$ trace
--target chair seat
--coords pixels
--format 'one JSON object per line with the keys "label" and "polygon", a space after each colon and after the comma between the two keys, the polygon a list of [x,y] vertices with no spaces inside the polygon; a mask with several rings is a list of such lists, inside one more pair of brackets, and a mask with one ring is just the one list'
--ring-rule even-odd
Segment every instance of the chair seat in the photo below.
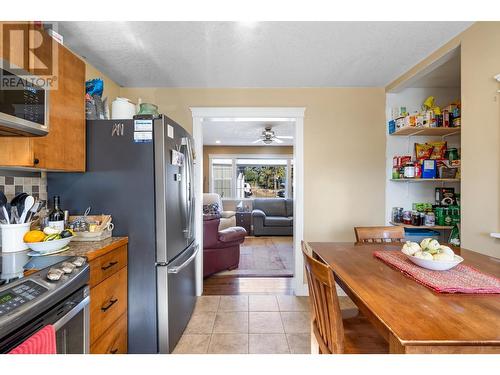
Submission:
{"label": "chair seat", "polygon": [[378,333],[370,322],[363,315],[359,314],[357,316],[343,320],[344,332],[345,337],[344,346],[344,354],[385,354],[389,353],[389,346],[382,336]]}
{"label": "chair seat", "polygon": [[283,227],[293,226],[293,218],[291,217],[271,216],[266,216],[264,221],[264,225],[266,226]]}

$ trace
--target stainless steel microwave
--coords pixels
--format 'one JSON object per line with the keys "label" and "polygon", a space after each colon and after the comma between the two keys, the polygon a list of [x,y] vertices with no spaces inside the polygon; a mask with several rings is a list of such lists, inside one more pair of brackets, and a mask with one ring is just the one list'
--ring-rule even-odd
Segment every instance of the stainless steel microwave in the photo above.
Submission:
{"label": "stainless steel microwave", "polygon": [[8,65],[1,61],[0,70],[0,136],[43,136],[48,134],[49,128],[49,91],[42,87],[34,84],[37,80],[30,79],[29,81],[15,74],[6,68]]}

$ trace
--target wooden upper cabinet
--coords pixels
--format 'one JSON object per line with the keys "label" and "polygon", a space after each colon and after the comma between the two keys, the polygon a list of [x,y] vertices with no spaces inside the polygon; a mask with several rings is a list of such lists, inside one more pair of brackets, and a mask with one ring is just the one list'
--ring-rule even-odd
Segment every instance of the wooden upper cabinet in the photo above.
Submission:
{"label": "wooden upper cabinet", "polygon": [[[0,166],[13,166],[32,167],[50,170],[79,172],[85,170],[85,63],[66,48],[54,41],[57,51],[58,72],[57,77],[58,84],[56,89],[50,90],[49,95],[49,135],[40,137],[0,137]],[[43,49],[36,53],[44,53]],[[23,52],[16,52],[16,56]],[[51,37],[47,35],[43,37]]]}

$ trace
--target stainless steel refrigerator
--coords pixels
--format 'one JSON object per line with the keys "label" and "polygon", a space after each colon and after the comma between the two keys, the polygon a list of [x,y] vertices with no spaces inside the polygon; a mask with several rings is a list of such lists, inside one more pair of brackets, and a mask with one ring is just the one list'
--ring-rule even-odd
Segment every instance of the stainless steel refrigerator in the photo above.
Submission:
{"label": "stainless steel refrigerator", "polygon": [[194,240],[194,206],[192,138],[181,126],[165,116],[155,119],[144,115],[142,119],[128,120],[99,120],[87,122],[86,173],[48,173],[48,196],[60,195],[62,208],[69,210],[71,215],[83,213],[87,207],[91,206],[91,214],[112,214],[114,226],[113,236],[129,236],[128,255],[128,347],[130,353],[168,353],[173,350],[189,320],[195,304],[195,258],[199,248]]}

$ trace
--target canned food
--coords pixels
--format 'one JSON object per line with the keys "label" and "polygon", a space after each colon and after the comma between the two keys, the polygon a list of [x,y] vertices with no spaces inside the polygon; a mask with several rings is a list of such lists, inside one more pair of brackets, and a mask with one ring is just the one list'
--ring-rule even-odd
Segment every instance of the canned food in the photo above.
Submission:
{"label": "canned food", "polygon": [[432,212],[428,212],[425,214],[425,218],[424,225],[427,226],[435,226],[435,214]]}

